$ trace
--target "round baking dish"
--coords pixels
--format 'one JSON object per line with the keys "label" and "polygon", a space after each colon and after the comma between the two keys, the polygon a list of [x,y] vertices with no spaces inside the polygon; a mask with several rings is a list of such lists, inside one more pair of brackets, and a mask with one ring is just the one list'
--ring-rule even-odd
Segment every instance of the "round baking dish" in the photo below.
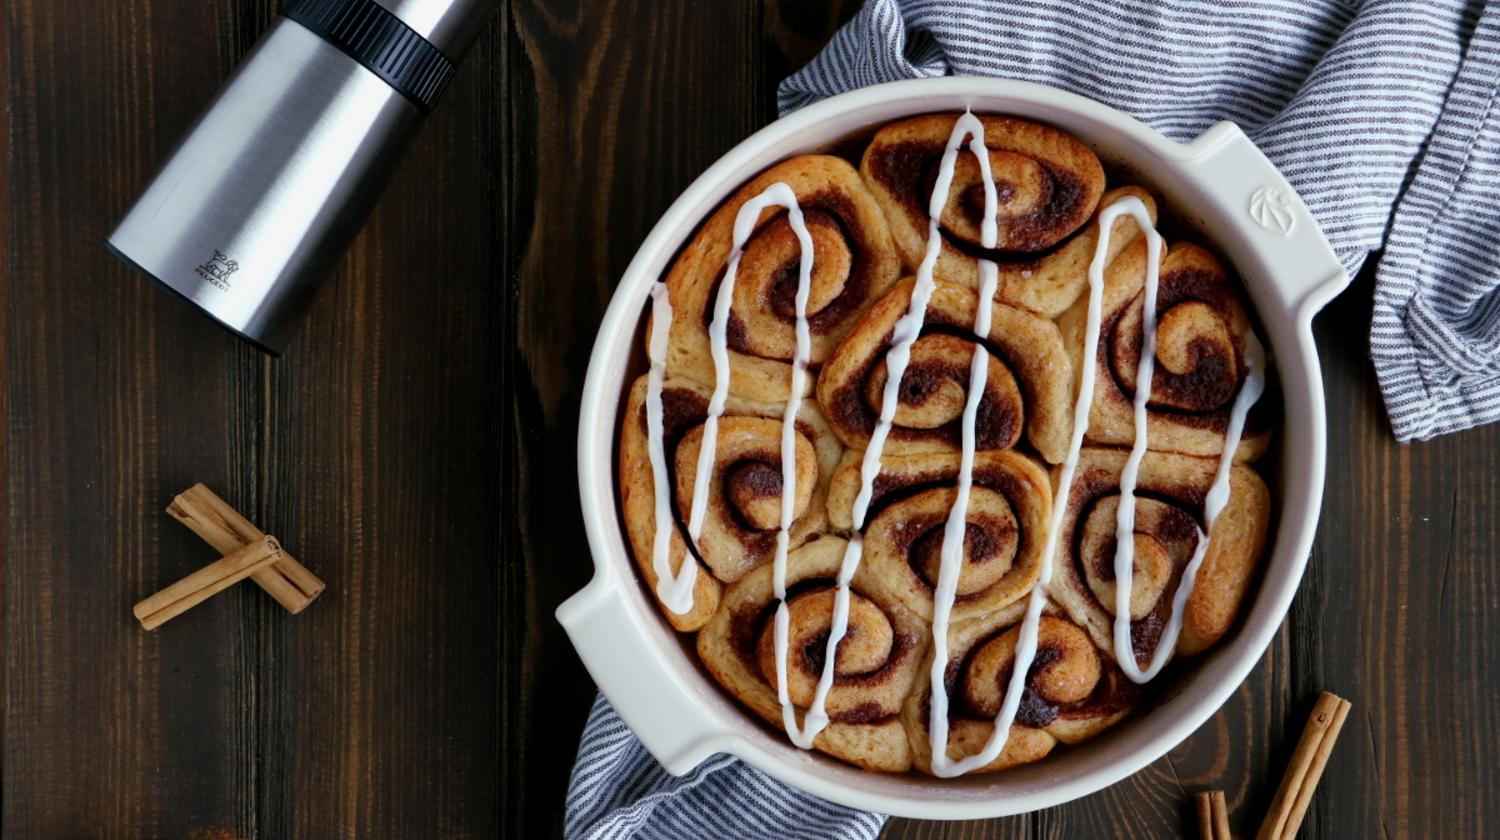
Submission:
{"label": "round baking dish", "polygon": [[[872,86],[818,103],[771,124],[735,147],[694,182],[660,219],[625,272],[598,331],[581,404],[578,455],[582,509],[596,570],[591,582],[556,611],[579,654],[604,693],[651,753],[673,774],[684,774],[713,753],[730,752],[781,781],[841,804],[889,814],[928,819],[967,819],[1010,815],[1045,808],[1095,792],[1141,769],[1177,745],[1213,714],[1249,673],[1273,637],[1301,581],[1319,513],[1325,470],[1325,409],[1320,371],[1310,328],[1313,315],[1347,284],[1347,275],[1299,198],[1271,163],[1232,122],[1218,123],[1190,142],[1177,144],[1115,109],[1063,91],[1021,82],[971,78],[939,78]],[[868,773],[795,746],[740,707],[700,669],[639,583],[617,510],[614,464],[620,399],[632,358],[638,358],[642,319],[650,288],[703,219],[745,181],[775,162],[797,154],[822,151],[898,118],[965,109],[1014,115],[1057,126],[1094,147],[1106,162],[1129,170],[1208,235],[1241,276],[1276,359],[1286,421],[1269,464],[1278,503],[1263,578],[1240,624],[1156,705],[1095,740],[1002,773],[950,779]]]}

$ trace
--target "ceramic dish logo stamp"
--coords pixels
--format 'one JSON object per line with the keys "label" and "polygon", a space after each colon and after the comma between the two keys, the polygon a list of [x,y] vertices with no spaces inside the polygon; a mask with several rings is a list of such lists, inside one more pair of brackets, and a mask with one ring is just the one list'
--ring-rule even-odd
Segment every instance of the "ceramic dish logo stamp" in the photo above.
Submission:
{"label": "ceramic dish logo stamp", "polygon": [[1295,223],[1291,197],[1287,191],[1277,187],[1262,187],[1253,194],[1250,201],[1249,212],[1253,220],[1264,229],[1288,237],[1293,231]]}
{"label": "ceramic dish logo stamp", "polygon": [[238,262],[229,258],[226,254],[215,249],[212,257],[206,262],[195,269],[195,273],[219,289],[229,292],[230,286],[228,279],[239,267]]}

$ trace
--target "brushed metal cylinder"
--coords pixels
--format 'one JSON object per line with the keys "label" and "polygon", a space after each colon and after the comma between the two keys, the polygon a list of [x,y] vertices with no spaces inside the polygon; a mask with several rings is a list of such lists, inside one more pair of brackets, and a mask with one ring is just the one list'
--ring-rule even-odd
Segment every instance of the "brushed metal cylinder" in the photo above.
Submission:
{"label": "brushed metal cylinder", "polygon": [[[362,225],[426,113],[422,106],[328,39],[295,20],[282,17],[268,30],[164,164],[108,239],[108,247],[122,259],[267,352],[279,354],[292,336],[318,285],[333,269]],[[463,53],[492,5],[488,0],[374,0],[450,59]]]}

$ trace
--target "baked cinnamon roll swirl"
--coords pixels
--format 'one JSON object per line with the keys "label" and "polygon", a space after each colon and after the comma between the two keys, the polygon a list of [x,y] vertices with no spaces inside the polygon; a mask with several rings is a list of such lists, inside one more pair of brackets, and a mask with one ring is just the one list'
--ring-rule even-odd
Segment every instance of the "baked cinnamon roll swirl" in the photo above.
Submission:
{"label": "baked cinnamon roll swirl", "polygon": [[[995,759],[975,772],[989,772],[1039,760],[1059,744],[1087,741],[1127,715],[1140,692],[1082,628],[1049,606],[1038,623],[1038,646],[1006,745]],[[1013,672],[1025,601],[952,628],[945,682],[949,702],[947,756],[956,762],[981,752],[993,733]],[[914,767],[932,773],[931,687],[923,679],[903,707],[902,718],[910,740]],[[922,667],[922,674],[930,672],[932,655],[929,650]]]}
{"label": "baked cinnamon roll swirl", "polygon": [[[1173,600],[1198,544],[1205,499],[1219,465],[1218,459],[1148,451],[1140,464],[1137,486],[1130,607],[1130,648],[1142,670],[1151,663],[1171,616]],[[1084,448],[1066,504],[1049,595],[1113,657],[1116,608],[1115,567],[1119,478],[1128,454],[1116,449]],[[1210,646],[1227,632],[1251,584],[1264,547],[1271,501],[1264,481],[1247,465],[1233,464],[1229,476],[1229,500],[1207,537],[1209,542],[1183,611],[1175,654],[1192,655]]]}
{"label": "baked cinnamon roll swirl", "polygon": [[[917,618],[871,583],[869,572],[861,568],[850,582],[848,630],[837,650],[832,686],[825,702],[830,724],[814,739],[815,748],[869,770],[897,772],[909,769],[912,755],[898,716],[913,685],[925,647],[925,629]],[[783,712],[779,701],[773,621],[777,605],[771,567],[760,567],[725,589],[721,606],[698,635],[697,646],[701,658],[714,678],[739,700],[773,725],[781,726]],[[824,667],[839,571],[847,542],[823,535],[788,553],[786,579],[789,611],[787,672],[788,694],[800,717],[811,704]]]}
{"label": "baked cinnamon roll swirl", "polygon": [[[705,492],[707,497],[702,530],[697,545],[690,550],[688,525],[694,498],[698,462],[711,388],[687,379],[667,378],[662,389],[663,437],[676,530],[671,541],[669,568],[675,573],[683,562],[700,562],[707,573],[697,575],[691,611],[681,615],[662,609],[677,630],[700,628],[717,606],[721,582],[733,582],[772,558],[781,514],[782,474],[782,406],[730,397],[718,422],[716,453]],[[646,377],[639,378],[632,387],[623,418],[620,451],[621,506],[637,563],[649,588],[654,592],[658,581],[652,565],[652,544],[655,534],[655,494],[645,415]],[[803,402],[793,439],[796,476],[794,514],[789,544],[795,546],[827,527],[825,492],[843,449],[812,401]]]}
{"label": "baked cinnamon roll swirl", "polygon": [[[976,257],[999,263],[998,300],[1054,317],[1066,309],[1087,285],[1087,268],[1097,241],[1096,227],[1088,224],[1105,193],[1105,175],[1098,157],[1084,143],[1056,129],[1009,117],[981,116],[990,166],[997,190],[999,236],[995,249],[983,248],[980,233],[985,204],[981,168],[971,154],[958,156],[949,197],[939,221],[942,243],[935,276],[973,288],[980,286]],[[946,144],[958,117],[939,113],[889,124],[876,133],[864,155],[860,170],[890,221],[893,238],[908,269],[915,269],[925,253],[929,229],[928,205]]]}
{"label": "baked cinnamon roll swirl", "polygon": [[[1166,252],[1159,273],[1155,363],[1148,403],[1147,444],[1150,449],[1217,458],[1223,450],[1233,404],[1247,376],[1246,342],[1252,328],[1236,282],[1210,252],[1192,243],[1177,243]],[[1129,446],[1135,441],[1134,407],[1136,375],[1143,343],[1142,320],[1146,265],[1145,240],[1136,238],[1106,268],[1094,394],[1087,436],[1088,442]],[[1240,461],[1254,460],[1267,449],[1271,435],[1270,408],[1263,402],[1250,411],[1235,458]],[[1081,365],[1087,316],[1087,300],[1081,300],[1057,319],[1076,369]]]}
{"label": "baked cinnamon roll swirl", "polygon": [[[1051,503],[1050,483],[1043,469],[1026,456],[1003,450],[975,454],[956,598],[952,618],[955,622],[986,614],[1024,598],[1040,575]],[[883,457],[864,534],[862,573],[869,573],[869,582],[925,621],[932,621],[934,588],[938,579],[945,526],[957,494],[956,484],[960,466],[959,454],[941,454]],[[851,511],[860,486],[860,453],[848,453],[832,478],[828,494],[829,519],[835,528],[851,527]]]}
{"label": "baked cinnamon roll swirl", "polygon": [[[775,183],[785,183],[793,192],[814,251],[806,313],[811,340],[809,366],[816,370],[850,330],[859,311],[896,281],[900,268],[886,220],[853,167],[842,159],[820,155],[795,157],[767,169],[740,189],[711,215],[681,252],[666,278],[674,313],[667,367],[672,373],[712,383],[716,380],[709,333],[717,298],[733,251],[735,221],[743,205]],[[733,280],[731,301],[724,335],[728,346],[730,393],[757,401],[786,401],[795,349],[795,298],[800,277],[801,241],[785,207],[773,206],[764,210],[746,241]]]}
{"label": "baked cinnamon roll swirl", "polygon": [[[989,357],[985,389],[975,418],[976,450],[1009,449],[1025,438],[1046,460],[1056,463],[1065,455],[1071,424],[1073,374],[1061,333],[1052,322],[1032,312],[1005,304],[993,303],[991,328],[984,344]],[[961,428],[976,340],[972,329],[978,296],[971,288],[939,282],[928,304],[921,335],[914,343],[899,391],[900,401],[884,451],[893,454],[959,451]],[[837,435],[848,447],[865,447],[880,415],[887,374],[886,358],[895,326],[910,306],[914,282],[906,278],[875,303],[823,367],[816,393]]]}

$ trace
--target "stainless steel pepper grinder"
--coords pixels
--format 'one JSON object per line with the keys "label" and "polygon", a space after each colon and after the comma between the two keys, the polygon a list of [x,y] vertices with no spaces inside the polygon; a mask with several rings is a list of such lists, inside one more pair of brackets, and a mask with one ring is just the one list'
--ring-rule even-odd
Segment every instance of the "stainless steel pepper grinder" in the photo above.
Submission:
{"label": "stainless steel pepper grinder", "polygon": [[404,149],[454,73],[456,64],[492,10],[493,0],[289,0],[281,16],[255,46],[108,238],[113,253],[265,351],[280,354],[321,281],[331,272],[368,215]]}

